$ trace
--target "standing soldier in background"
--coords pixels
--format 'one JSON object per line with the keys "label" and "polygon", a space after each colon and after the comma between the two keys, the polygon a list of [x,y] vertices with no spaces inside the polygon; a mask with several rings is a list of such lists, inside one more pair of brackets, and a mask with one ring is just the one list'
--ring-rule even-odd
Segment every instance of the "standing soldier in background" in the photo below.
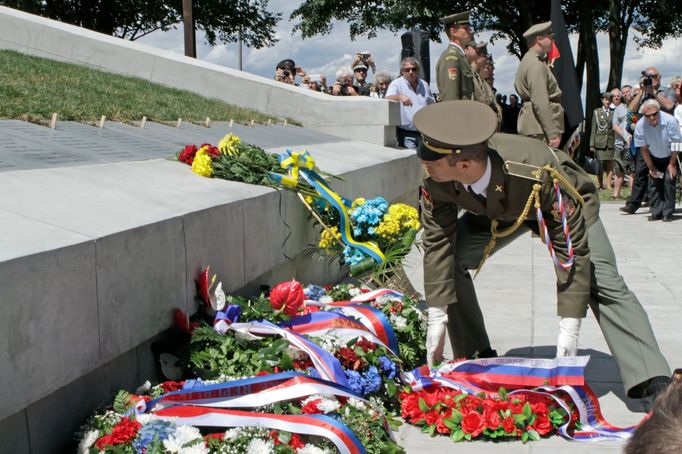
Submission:
{"label": "standing soldier in background", "polygon": [[473,99],[484,103],[488,105],[495,111],[498,116],[498,131],[501,127],[502,115],[493,90],[489,83],[482,78],[482,74],[487,70],[487,65],[489,58],[486,49],[486,42],[477,43],[472,40],[466,45],[465,50],[466,57],[472,69],[474,92]]}
{"label": "standing soldier in background", "polygon": [[547,54],[551,50],[553,41],[552,34],[552,22],[547,22],[531,26],[523,35],[528,43],[529,51],[524,55],[517,72],[515,82],[515,87],[523,102],[519,115],[517,125],[519,134],[544,140],[552,147],[558,147],[564,130],[564,111],[560,102],[562,93],[554,76],[546,63]]}
{"label": "standing soldier in background", "polygon": [[603,171],[597,177],[598,184],[600,190],[606,189],[611,191],[614,166],[614,133],[612,125],[613,119],[613,112],[610,108],[611,98],[610,92],[603,92],[602,99],[603,106],[594,110],[592,118],[592,124],[590,138],[590,151],[595,154],[595,157],[602,162],[604,171],[607,171],[607,180],[605,186],[603,180]]}
{"label": "standing soldier in background", "polygon": [[437,84],[440,101],[464,99],[473,99],[474,94],[473,75],[472,69],[465,55],[464,49],[465,45],[472,41],[473,36],[469,21],[470,11],[460,13],[440,18],[445,27],[445,32],[449,40],[449,44],[440,57],[436,65]]}

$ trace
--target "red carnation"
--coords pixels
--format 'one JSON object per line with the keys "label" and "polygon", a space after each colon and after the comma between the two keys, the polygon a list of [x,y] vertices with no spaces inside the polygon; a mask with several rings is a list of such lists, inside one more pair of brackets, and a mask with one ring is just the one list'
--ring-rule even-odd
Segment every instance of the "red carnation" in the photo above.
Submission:
{"label": "red carnation", "polygon": [[304,447],[305,445],[298,434],[292,434],[291,439],[288,445],[296,450]]}
{"label": "red carnation", "polygon": [[303,406],[301,410],[303,414],[319,414],[323,413],[320,409],[319,411],[318,405],[321,401],[321,399],[316,399],[310,401]]}
{"label": "red carnation", "polygon": [[111,434],[99,438],[95,443],[98,449],[103,450],[108,446],[113,446],[130,442],[134,439],[141,427],[140,423],[125,416],[117,425],[113,427]]}
{"label": "red carnation", "polygon": [[462,429],[465,434],[470,434],[474,438],[478,436],[482,431],[484,427],[484,422],[482,416],[478,412],[474,411],[470,411],[464,415],[461,424]]}
{"label": "red carnation", "polygon": [[270,296],[270,302],[273,309],[277,311],[283,311],[287,316],[291,317],[296,316],[300,309],[304,303],[305,297],[303,289],[300,283],[294,279],[290,281],[279,283],[271,289]]}
{"label": "red carnation", "polygon": [[181,390],[183,386],[184,382],[178,381],[167,381],[160,384],[161,388],[163,389],[165,393],[173,392],[174,391]]}
{"label": "red carnation", "polygon": [[179,153],[178,158],[180,161],[190,165],[192,164],[196,154],[198,150],[195,145],[186,145],[182,152]]}
{"label": "red carnation", "polygon": [[376,349],[376,344],[364,338],[360,338],[354,345],[360,348],[365,352],[372,351]]}

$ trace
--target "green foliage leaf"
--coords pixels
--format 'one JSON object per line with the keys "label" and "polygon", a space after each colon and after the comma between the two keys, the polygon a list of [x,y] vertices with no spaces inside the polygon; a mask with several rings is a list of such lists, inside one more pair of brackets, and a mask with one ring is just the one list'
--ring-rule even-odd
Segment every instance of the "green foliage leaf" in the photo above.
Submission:
{"label": "green foliage leaf", "polygon": [[419,398],[418,403],[420,410],[425,413],[429,411],[430,411],[430,407],[428,406],[423,398]]}

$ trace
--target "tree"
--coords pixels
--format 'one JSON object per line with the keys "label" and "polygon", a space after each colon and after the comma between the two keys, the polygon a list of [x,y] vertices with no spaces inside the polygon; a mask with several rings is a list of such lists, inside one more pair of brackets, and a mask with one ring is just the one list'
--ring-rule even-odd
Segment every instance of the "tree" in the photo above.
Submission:
{"label": "tree", "polygon": [[[0,0],[0,5],[16,8],[24,11],[91,29],[103,33],[131,40],[137,39],[157,30],[167,31],[182,22],[182,0]],[[273,30],[281,19],[281,14],[268,12],[268,0],[193,0],[193,14],[196,28],[204,32],[209,44],[237,42],[241,38],[245,45],[256,48],[271,46],[277,42]]]}

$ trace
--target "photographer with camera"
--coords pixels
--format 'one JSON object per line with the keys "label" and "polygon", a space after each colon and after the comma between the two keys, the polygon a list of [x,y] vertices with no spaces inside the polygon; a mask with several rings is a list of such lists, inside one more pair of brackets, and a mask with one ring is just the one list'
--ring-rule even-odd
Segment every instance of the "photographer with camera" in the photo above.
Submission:
{"label": "photographer with camera", "polygon": [[635,95],[630,103],[629,108],[632,112],[639,112],[644,101],[648,99],[655,99],[660,104],[661,110],[672,115],[676,102],[675,95],[673,91],[668,88],[661,87],[661,76],[657,69],[653,67],[649,67],[644,71],[642,71],[642,76],[639,81],[639,92]]}
{"label": "photographer with camera", "polygon": [[331,90],[330,94],[336,96],[358,96],[357,92],[353,85],[353,73],[346,69],[339,69],[336,74],[336,82],[333,86]]}
{"label": "photographer with camera", "polygon": [[274,79],[280,82],[292,85],[296,85],[295,78],[297,76],[303,77],[306,76],[306,72],[300,67],[297,67],[295,63],[292,59],[284,59],[277,64]]}

